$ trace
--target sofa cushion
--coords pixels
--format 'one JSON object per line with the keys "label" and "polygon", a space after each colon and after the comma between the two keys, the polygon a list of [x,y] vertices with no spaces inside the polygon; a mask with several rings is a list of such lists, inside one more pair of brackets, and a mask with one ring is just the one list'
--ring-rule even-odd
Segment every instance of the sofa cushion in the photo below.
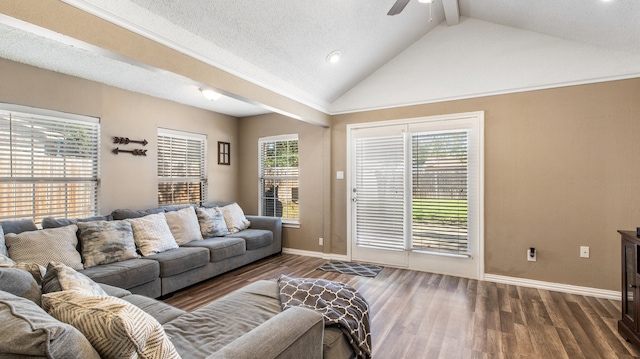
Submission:
{"label": "sofa cushion", "polygon": [[206,248],[190,247],[182,247],[145,257],[158,261],[160,268],[160,277],[167,277],[175,275],[200,267],[207,265],[209,262],[209,252]]}
{"label": "sofa cushion", "polygon": [[229,258],[241,255],[246,252],[246,245],[245,240],[241,238],[218,237],[216,238],[207,239],[200,241],[194,241],[186,244],[182,247],[200,247],[207,248],[210,252],[210,262],[217,262]]}
{"label": "sofa cushion", "polygon": [[10,258],[17,262],[28,263],[36,263],[45,267],[52,261],[63,263],[75,269],[83,269],[80,254],[76,248],[78,241],[76,235],[77,225],[70,225],[65,227],[24,232],[17,234],[10,233],[5,236],[6,241]]}
{"label": "sofa cushion", "polygon": [[160,323],[144,311],[129,303],[119,298],[108,296],[99,297],[86,295],[80,292],[72,291],[63,291],[43,295],[43,308],[48,311],[51,315],[61,321],[72,325],[81,331],[102,357],[133,358],[137,357],[148,358],[180,358],[171,342],[166,335]]}
{"label": "sofa cushion", "polygon": [[42,289],[43,293],[47,293],[70,290],[79,291],[87,295],[102,296],[107,295],[105,291],[96,283],[88,277],[61,263],[54,262],[50,262],[42,282]]}
{"label": "sofa cushion", "polygon": [[126,289],[132,288],[152,281],[159,278],[159,265],[157,261],[144,259],[130,259],[130,260],[92,267],[81,272],[97,282],[120,287]]}
{"label": "sofa cushion", "polygon": [[186,311],[182,310],[160,301],[141,295],[134,295],[123,296],[122,299],[132,304],[141,309],[154,318],[161,324],[164,324],[186,313]]}
{"label": "sofa cushion", "polygon": [[133,231],[135,243],[143,256],[147,256],[165,251],[170,249],[179,248],[172,234],[163,213],[149,215],[142,217],[128,220],[131,224]]}
{"label": "sofa cushion", "polygon": [[194,207],[189,206],[185,208],[174,211],[165,212],[166,221],[175,240],[178,245],[184,244],[194,240],[199,240],[203,239],[201,234],[197,216]]}
{"label": "sofa cushion", "polygon": [[137,253],[131,224],[127,221],[106,221],[80,222],[77,224],[79,231],[78,237],[81,244],[81,249],[84,268],[88,268],[97,265],[111,263],[139,257]]}
{"label": "sofa cushion", "polygon": [[246,242],[246,249],[251,250],[267,246],[273,243],[273,234],[270,230],[254,229],[247,229],[240,232],[233,234],[228,235],[227,237],[232,237],[243,238]]}
{"label": "sofa cushion", "polygon": [[197,208],[196,211],[198,222],[202,237],[206,238],[210,238],[227,235],[229,232],[222,211],[217,207],[213,208]]}
{"label": "sofa cushion", "polygon": [[41,291],[40,286],[32,276],[31,274],[23,270],[15,268],[0,268],[0,290],[4,291],[23,298],[28,299],[39,305],[40,305],[40,301]]}
{"label": "sofa cushion", "polygon": [[221,208],[227,226],[230,233],[236,233],[245,229],[249,228],[250,222],[245,216],[240,206],[236,202],[228,205]]}
{"label": "sofa cushion", "polygon": [[144,210],[118,209],[114,210],[111,214],[112,220],[117,220],[130,219],[142,217],[152,214],[164,213],[166,211],[161,207],[159,208],[150,209]]}
{"label": "sofa cushion", "polygon": [[99,359],[100,357],[86,338],[74,327],[59,321],[49,315],[40,307],[31,301],[0,290],[0,323],[2,323],[2,338],[0,342],[0,356],[13,357],[75,358]]}
{"label": "sofa cushion", "polygon": [[[203,358],[217,351],[237,338],[247,333],[281,312],[279,300],[265,300],[264,296],[242,291],[236,291],[201,308],[183,315],[172,321],[164,324],[165,331],[171,338],[178,352],[186,358]],[[272,287],[275,291],[276,287]]]}
{"label": "sofa cushion", "polygon": [[39,229],[34,222],[30,219],[20,219],[16,220],[8,220],[0,222],[0,225],[3,229],[4,234],[13,233],[18,234],[23,232],[32,231],[36,231]]}
{"label": "sofa cushion", "polygon": [[100,286],[107,294],[108,295],[120,298],[131,295],[133,294],[128,290],[102,283],[98,283]]}
{"label": "sofa cushion", "polygon": [[52,228],[56,228],[63,227],[68,225],[75,224],[83,222],[104,221],[109,221],[113,219],[110,215],[108,216],[97,216],[82,218],[61,218],[47,217],[42,220],[41,225],[43,229]]}

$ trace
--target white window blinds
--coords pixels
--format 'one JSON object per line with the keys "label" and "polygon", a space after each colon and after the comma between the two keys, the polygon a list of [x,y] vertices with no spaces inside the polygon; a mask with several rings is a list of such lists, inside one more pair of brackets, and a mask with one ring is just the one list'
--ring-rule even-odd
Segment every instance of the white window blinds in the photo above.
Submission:
{"label": "white window blinds", "polygon": [[206,201],[206,188],[207,184],[206,167],[206,135],[195,134],[158,128],[158,205],[186,204],[201,204]]}
{"label": "white window blinds", "polygon": [[390,128],[385,131],[389,135],[379,136],[379,129],[359,130],[355,140],[356,154],[355,185],[352,196],[353,200],[357,202],[356,209],[356,241],[358,246],[371,246],[379,248],[396,249],[405,250],[405,170],[405,152],[404,135],[401,130]]}
{"label": "white window blinds", "polygon": [[0,203],[0,219],[31,218],[37,223],[47,216],[73,218],[97,215],[98,201],[98,184],[99,120],[94,118],[18,106],[0,106],[0,195],[3,199]]}
{"label": "white window blinds", "polygon": [[468,130],[463,130],[448,132],[431,132],[412,134],[412,213],[413,217],[412,226],[412,249],[424,251],[463,254],[468,252],[467,210],[468,198]]}
{"label": "white window blinds", "polygon": [[259,190],[260,202],[260,214],[264,216],[281,217],[284,223],[299,223],[299,177],[298,134],[279,136],[267,137],[259,139],[259,174],[260,186]]}

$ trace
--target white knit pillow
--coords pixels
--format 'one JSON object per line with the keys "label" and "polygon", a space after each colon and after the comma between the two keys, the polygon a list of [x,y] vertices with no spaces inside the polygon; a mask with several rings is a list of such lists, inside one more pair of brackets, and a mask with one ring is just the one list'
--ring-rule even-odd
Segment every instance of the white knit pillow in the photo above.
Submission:
{"label": "white knit pillow", "polygon": [[76,291],[62,291],[42,295],[42,306],[51,315],[62,322],[72,325],[82,333],[103,358],[157,358],[176,359],[180,358],[173,345],[166,335],[163,328],[158,321],[134,305],[116,297],[108,296],[92,296]]}
{"label": "white knit pillow", "polygon": [[46,268],[49,262],[60,262],[72,268],[79,270],[83,269],[80,254],[76,248],[78,241],[76,235],[77,225],[70,225],[64,227],[23,232],[19,234],[9,233],[5,235],[5,238],[8,249],[9,257],[19,263],[35,263]]}
{"label": "white knit pillow", "polygon": [[201,240],[203,239],[201,234],[197,216],[194,207],[190,206],[176,211],[167,212],[164,214],[170,230],[178,245],[182,245],[195,240]]}
{"label": "white knit pillow", "polygon": [[247,220],[240,206],[236,202],[220,208],[221,210],[230,233],[236,233],[242,230],[249,228],[250,224],[250,220]]}
{"label": "white knit pillow", "polygon": [[157,253],[163,252],[170,249],[178,248],[176,241],[172,234],[163,213],[149,215],[142,217],[128,220],[131,224],[133,231],[135,243],[143,256],[148,256]]}

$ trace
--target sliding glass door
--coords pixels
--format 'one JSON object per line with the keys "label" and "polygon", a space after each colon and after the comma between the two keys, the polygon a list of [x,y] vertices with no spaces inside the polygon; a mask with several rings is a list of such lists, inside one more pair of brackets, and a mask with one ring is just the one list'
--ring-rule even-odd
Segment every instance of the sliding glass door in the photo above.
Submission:
{"label": "sliding glass door", "polygon": [[350,245],[352,259],[357,260],[471,277],[479,277],[481,270],[482,188],[482,113],[419,119],[380,124],[349,126],[350,162]]}

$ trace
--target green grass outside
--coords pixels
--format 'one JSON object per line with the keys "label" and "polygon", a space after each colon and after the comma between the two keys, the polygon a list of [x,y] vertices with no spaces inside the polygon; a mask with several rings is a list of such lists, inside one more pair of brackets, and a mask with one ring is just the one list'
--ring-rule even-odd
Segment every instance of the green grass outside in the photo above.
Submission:
{"label": "green grass outside", "polygon": [[466,225],[468,212],[467,207],[467,200],[453,199],[434,199],[414,198],[412,207],[413,219],[415,221],[444,225]]}

